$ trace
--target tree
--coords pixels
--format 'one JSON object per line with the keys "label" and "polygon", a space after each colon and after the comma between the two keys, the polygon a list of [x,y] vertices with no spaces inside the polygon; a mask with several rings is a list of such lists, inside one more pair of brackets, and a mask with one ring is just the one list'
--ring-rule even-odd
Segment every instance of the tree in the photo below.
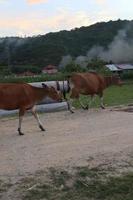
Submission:
{"label": "tree", "polygon": [[86,70],[83,68],[79,66],[81,65],[76,64],[73,62],[71,62],[71,63],[67,65],[63,68],[62,69],[63,72],[71,73],[74,72],[83,72]]}
{"label": "tree", "polygon": [[108,71],[110,70],[106,68],[105,65],[106,64],[103,60],[96,58],[94,59],[93,59],[88,63],[87,67],[89,71],[95,71],[99,73],[105,74],[109,74],[112,72]]}
{"label": "tree", "polygon": [[11,74],[11,71],[9,67],[7,66],[0,66],[0,76],[7,76]]}

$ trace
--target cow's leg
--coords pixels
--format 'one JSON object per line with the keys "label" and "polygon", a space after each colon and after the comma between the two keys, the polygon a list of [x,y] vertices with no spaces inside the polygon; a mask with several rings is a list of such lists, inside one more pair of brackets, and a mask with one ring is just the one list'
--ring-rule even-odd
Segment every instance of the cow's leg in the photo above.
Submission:
{"label": "cow's leg", "polygon": [[79,102],[81,106],[84,110],[88,110],[90,108],[91,104],[94,99],[94,96],[92,95],[90,100],[89,103],[90,104],[85,105],[80,101],[80,97],[79,100]]}
{"label": "cow's leg", "polygon": [[71,100],[66,99],[68,110],[72,113],[74,113],[72,106],[72,101],[74,100],[70,99]]}
{"label": "cow's leg", "polygon": [[103,101],[103,93],[101,93],[99,94],[100,100],[100,105],[102,109],[106,109],[105,108]]}
{"label": "cow's leg", "polygon": [[[68,110],[72,113],[74,113],[72,105],[73,99],[68,100],[65,102],[67,102]],[[77,99],[80,105],[83,109],[87,109],[85,106],[85,104],[84,106],[82,102],[81,102],[79,97],[74,98]]]}
{"label": "cow's leg", "polygon": [[25,134],[21,132],[21,128],[23,117],[25,113],[25,109],[22,109],[22,107],[19,111],[19,122],[18,129],[19,135],[23,135]]}
{"label": "cow's leg", "polygon": [[71,92],[70,93],[70,97],[69,101],[66,97],[67,107],[68,105],[68,110],[72,113],[74,113],[72,105],[73,99],[77,98],[78,100],[79,96],[75,88],[72,88]]}
{"label": "cow's leg", "polygon": [[88,109],[88,104],[86,107],[81,101],[79,97],[78,100],[81,107],[85,110]]}
{"label": "cow's leg", "polygon": [[86,109],[90,109],[91,106],[94,101],[95,97],[95,95],[91,95],[91,97],[89,98],[91,98],[88,105],[87,104]]}
{"label": "cow's leg", "polygon": [[[91,100],[90,104],[91,104],[95,101],[96,97],[98,95],[95,94],[91,96]],[[89,107],[90,106],[92,105],[89,105]],[[95,102],[95,103],[96,103],[97,102]],[[95,104],[94,103],[94,105],[95,105]]]}
{"label": "cow's leg", "polygon": [[33,115],[37,121],[39,127],[42,131],[46,131],[45,130],[41,122],[37,113],[36,112],[36,107],[34,106],[31,110],[31,111]]}

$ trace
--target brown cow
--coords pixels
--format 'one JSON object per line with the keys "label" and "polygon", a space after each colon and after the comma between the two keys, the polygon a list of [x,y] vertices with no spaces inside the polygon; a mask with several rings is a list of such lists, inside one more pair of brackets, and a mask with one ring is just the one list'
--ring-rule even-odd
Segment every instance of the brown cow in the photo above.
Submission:
{"label": "brown cow", "polygon": [[[97,95],[99,96],[101,100],[101,104],[100,104],[103,109],[105,108],[103,102],[103,93],[104,89],[111,85],[121,85],[122,83],[119,77],[120,76],[109,76],[105,77],[95,72],[88,72],[86,73],[74,73],[70,78],[68,82],[69,82],[69,89],[68,93],[70,90],[70,99],[78,99],[82,108],[84,109],[88,109],[88,107],[90,107],[92,101],[95,95]],[[91,96],[91,100],[89,104],[90,105],[86,107],[81,103],[79,98],[80,94],[85,95],[89,95]],[[73,113],[70,102],[66,97],[65,92],[64,93],[64,98],[66,99],[68,107],[68,110]]]}
{"label": "brown cow", "polygon": [[22,120],[24,115],[27,110],[31,110],[31,111],[33,115],[37,121],[40,129],[43,131],[45,131],[45,130],[42,125],[36,112],[36,109],[35,104],[39,102],[45,97],[47,96],[57,101],[61,101],[61,95],[56,91],[54,87],[49,87],[44,84],[42,84],[43,88],[38,88],[25,83],[9,83],[5,84],[0,84],[0,109],[8,110],[12,110],[19,109],[19,122],[18,129],[19,135],[23,135],[23,133],[21,131],[21,126]]}

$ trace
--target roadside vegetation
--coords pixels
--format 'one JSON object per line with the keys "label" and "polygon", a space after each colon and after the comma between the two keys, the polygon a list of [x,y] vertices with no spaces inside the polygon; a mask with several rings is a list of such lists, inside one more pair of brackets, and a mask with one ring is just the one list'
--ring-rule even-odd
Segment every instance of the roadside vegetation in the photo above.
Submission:
{"label": "roadside vegetation", "polygon": [[[101,60],[97,59],[93,59],[91,62],[90,61],[86,67],[87,68],[83,68],[73,62],[72,62],[61,69],[58,73],[51,75],[45,74],[41,74],[36,76],[28,77],[18,77],[14,75],[10,75],[5,77],[4,76],[0,76],[0,81],[1,83],[5,83],[9,82],[11,83],[28,82],[35,82],[54,81],[59,81],[68,79],[69,76],[74,72],[78,72],[95,71],[106,76],[107,75],[111,75],[111,73],[108,69],[104,67],[105,63]],[[108,88],[104,91],[104,100],[105,106],[125,105],[133,103],[133,74],[132,72],[128,72],[120,75],[123,82],[124,82],[123,86],[119,87],[120,86],[112,86]],[[83,104],[88,104],[90,99],[90,97],[85,96],[81,96],[80,98]],[[91,103],[91,107],[99,107],[99,103],[100,103],[99,97],[96,97],[92,104]],[[75,108],[80,108],[79,102],[76,100],[74,100],[73,104]],[[69,99],[69,94],[68,97]]]}
{"label": "roadside vegetation", "polygon": [[23,77],[19,77],[14,75],[6,76],[7,77],[0,76],[0,83],[14,83],[25,82],[29,83],[36,82],[53,81],[59,80],[63,80],[65,78],[66,74],[59,73],[52,75],[42,74],[34,76],[29,77],[31,76],[25,77],[27,76]]}
{"label": "roadside vegetation", "polygon": [[42,183],[33,189],[25,193],[24,197],[23,195],[23,200],[38,200],[42,199],[55,200],[89,200],[122,200],[122,199],[127,200],[132,200],[133,198],[133,173],[124,174],[120,176],[108,176],[105,172],[98,169],[94,169],[90,170],[86,168],[79,168],[74,175],[69,174],[65,171],[60,172],[54,171],[51,174],[51,183]]}
{"label": "roadside vegetation", "polygon": [[2,198],[2,194],[7,192],[12,185],[8,179],[8,181],[2,180],[0,178],[0,200]]}
{"label": "roadside vegetation", "polygon": [[[105,107],[109,106],[124,105],[133,104],[133,84],[126,84],[120,87],[118,86],[112,86],[108,88],[104,91],[104,99]],[[98,96],[97,95],[91,105],[91,107],[99,107],[100,105],[100,100]],[[84,96],[82,95],[80,98],[82,103],[86,105],[87,104],[89,103],[90,99],[90,97]],[[74,107],[79,108],[80,108],[79,102],[76,99],[73,103]]]}
{"label": "roadside vegetation", "polygon": [[18,182],[14,185],[7,187],[3,191],[3,185],[0,189],[0,193],[3,194],[8,191],[9,187],[14,187],[14,189],[12,188],[14,200],[73,200],[133,200],[133,171],[122,173],[118,172],[112,167],[108,168],[96,167],[97,168],[81,167],[77,167],[68,171],[66,170],[51,168],[46,172],[38,172],[34,175],[23,178]]}

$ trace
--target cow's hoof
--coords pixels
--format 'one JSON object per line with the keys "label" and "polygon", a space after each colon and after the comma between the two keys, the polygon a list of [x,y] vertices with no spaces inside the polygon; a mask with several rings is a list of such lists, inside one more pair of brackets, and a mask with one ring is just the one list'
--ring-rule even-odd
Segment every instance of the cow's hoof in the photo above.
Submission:
{"label": "cow's hoof", "polygon": [[85,110],[88,110],[89,109],[88,104],[85,108]]}
{"label": "cow's hoof", "polygon": [[39,125],[39,128],[42,130],[40,131],[45,131],[45,130],[42,125]]}
{"label": "cow's hoof", "polygon": [[22,133],[20,128],[18,128],[18,132],[20,136],[24,135],[24,133]]}
{"label": "cow's hoof", "polygon": [[100,107],[103,109],[105,109],[105,107],[103,106]]}
{"label": "cow's hoof", "polygon": [[90,107],[86,106],[81,108],[85,109],[83,110],[88,110],[89,108]]}
{"label": "cow's hoof", "polygon": [[19,131],[19,135],[22,136],[25,134],[21,132],[20,133]]}
{"label": "cow's hoof", "polygon": [[75,112],[72,110],[69,111],[73,114]]}

